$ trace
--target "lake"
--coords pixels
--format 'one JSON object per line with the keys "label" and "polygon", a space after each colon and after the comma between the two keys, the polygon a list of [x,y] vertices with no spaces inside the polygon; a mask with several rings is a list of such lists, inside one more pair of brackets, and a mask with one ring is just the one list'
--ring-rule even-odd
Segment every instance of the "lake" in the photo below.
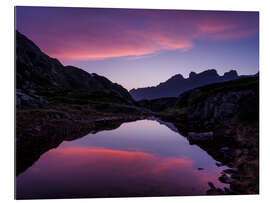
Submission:
{"label": "lake", "polygon": [[21,199],[44,198],[115,197],[142,196],[200,195],[205,195],[207,190],[209,189],[208,182],[212,182],[216,187],[222,188],[229,185],[221,183],[218,179],[225,167],[217,167],[214,159],[198,146],[189,144],[188,140],[177,132],[171,123],[167,126],[154,120],[140,120],[135,122],[124,123],[118,128],[114,130],[102,131],[95,134],[89,134],[81,138],[71,141],[64,141],[56,148],[50,150],[45,153],[30,167],[16,178],[16,198]]}

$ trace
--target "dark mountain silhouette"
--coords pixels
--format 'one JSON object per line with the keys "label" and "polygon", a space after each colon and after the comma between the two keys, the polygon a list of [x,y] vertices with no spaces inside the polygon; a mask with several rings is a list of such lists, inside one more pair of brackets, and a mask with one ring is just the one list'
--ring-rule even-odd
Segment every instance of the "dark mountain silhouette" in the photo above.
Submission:
{"label": "dark mountain silhouette", "polygon": [[175,75],[169,79],[165,82],[159,84],[159,85],[152,87],[141,88],[135,89],[130,90],[130,93],[135,100],[140,101],[138,100],[148,99],[148,100],[166,97],[177,97],[182,93],[186,91],[191,89],[209,84],[223,82],[232,80],[237,79],[243,77],[250,77],[248,76],[238,76],[238,73],[234,70],[227,72],[222,76],[218,75],[217,71],[213,69],[210,69],[197,74],[198,73],[192,72],[190,73],[188,78],[185,78],[180,74]]}
{"label": "dark mountain silhouette", "polygon": [[16,30],[16,91],[17,89],[16,99],[18,107],[23,107],[24,105],[32,107],[37,107],[46,103],[46,98],[41,95],[46,91],[46,95],[54,95],[59,94],[59,90],[74,90],[79,97],[78,92],[82,92],[82,90],[88,90],[88,96],[91,97],[90,92],[97,91],[101,92],[104,97],[107,95],[117,97],[123,100],[127,103],[133,104],[134,101],[127,90],[120,85],[112,82],[106,78],[95,73],[91,74],[79,68],[71,66],[64,66],[56,59],[50,57],[41,51],[39,47],[37,46],[30,40],[19,32]]}

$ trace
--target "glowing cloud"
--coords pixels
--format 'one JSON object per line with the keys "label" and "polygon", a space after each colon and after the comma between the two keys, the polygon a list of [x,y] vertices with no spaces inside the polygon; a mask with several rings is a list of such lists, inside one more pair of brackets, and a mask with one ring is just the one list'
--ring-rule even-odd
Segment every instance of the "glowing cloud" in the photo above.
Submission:
{"label": "glowing cloud", "polygon": [[37,8],[17,7],[17,29],[31,38],[36,43],[48,54],[61,60],[95,60],[116,57],[130,57],[134,59],[147,55],[153,54],[163,51],[174,50],[187,51],[196,45],[196,40],[202,40],[206,39],[215,41],[237,39],[254,35],[258,33],[258,14],[255,12],[227,12],[193,11],[140,10],[120,9],[90,9],[68,8]]}

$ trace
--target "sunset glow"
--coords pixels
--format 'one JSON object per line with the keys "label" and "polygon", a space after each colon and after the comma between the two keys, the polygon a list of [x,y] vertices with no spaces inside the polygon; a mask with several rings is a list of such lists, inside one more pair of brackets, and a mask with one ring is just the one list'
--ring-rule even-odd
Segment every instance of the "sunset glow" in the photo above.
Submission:
{"label": "sunset glow", "polygon": [[[258,43],[259,17],[257,12],[233,12],[211,11],[150,10],[83,8],[60,8],[38,7],[16,7],[16,28],[31,39],[47,54],[58,59],[65,65],[75,65],[89,72],[95,72],[121,84],[128,89],[148,85],[156,85],[174,74],[180,73],[186,76],[191,70],[198,71],[208,68],[214,68],[223,73],[234,68],[240,73],[247,74],[258,72]],[[143,80],[135,80],[129,77],[119,77],[120,73],[125,76],[129,73],[134,73],[137,79],[141,76]],[[157,76],[154,80],[147,75],[154,71]],[[239,57],[235,61],[235,55],[240,52]],[[164,76],[162,68],[168,70]],[[230,49],[230,53],[223,54]],[[128,59],[129,69],[126,65]],[[144,74],[141,73],[144,68]]]}

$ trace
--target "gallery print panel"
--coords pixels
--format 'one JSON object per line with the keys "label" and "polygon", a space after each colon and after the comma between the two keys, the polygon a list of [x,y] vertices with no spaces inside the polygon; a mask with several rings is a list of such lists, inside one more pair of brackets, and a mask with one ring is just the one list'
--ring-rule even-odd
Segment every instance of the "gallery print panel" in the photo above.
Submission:
{"label": "gallery print panel", "polygon": [[88,198],[170,196],[229,195],[259,194],[259,13],[252,11],[218,11],[88,8],[54,7],[26,7],[20,6],[15,8],[16,112],[15,158],[16,192],[16,199]]}

